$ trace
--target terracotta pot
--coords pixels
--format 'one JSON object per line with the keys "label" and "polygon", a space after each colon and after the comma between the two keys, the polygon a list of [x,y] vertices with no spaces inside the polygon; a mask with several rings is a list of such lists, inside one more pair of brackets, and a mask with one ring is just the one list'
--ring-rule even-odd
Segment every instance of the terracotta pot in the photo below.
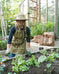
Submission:
{"label": "terracotta pot", "polygon": [[43,45],[44,40],[43,35],[39,35],[39,44],[42,45]]}
{"label": "terracotta pot", "polygon": [[39,43],[38,40],[39,40],[39,36],[37,35],[35,36],[34,37],[34,41],[35,43]]}

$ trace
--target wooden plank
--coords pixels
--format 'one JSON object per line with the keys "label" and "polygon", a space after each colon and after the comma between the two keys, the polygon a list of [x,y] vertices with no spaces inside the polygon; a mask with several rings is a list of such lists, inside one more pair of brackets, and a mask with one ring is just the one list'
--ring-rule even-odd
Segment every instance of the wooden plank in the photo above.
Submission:
{"label": "wooden plank", "polygon": [[48,0],[46,0],[46,22],[48,25]]}
{"label": "wooden plank", "polygon": [[29,17],[32,18],[37,18],[35,17]]}
{"label": "wooden plank", "polygon": [[31,0],[32,2],[37,3],[36,1]]}
{"label": "wooden plank", "polygon": [[39,0],[39,21],[41,24],[41,0]]}
{"label": "wooden plank", "polygon": [[36,11],[37,11],[37,9],[31,8],[29,9]]}

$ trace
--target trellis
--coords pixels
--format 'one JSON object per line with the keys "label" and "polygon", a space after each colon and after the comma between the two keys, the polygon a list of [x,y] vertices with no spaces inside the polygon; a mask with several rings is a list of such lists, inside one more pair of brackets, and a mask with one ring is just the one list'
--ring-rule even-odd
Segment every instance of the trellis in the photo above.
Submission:
{"label": "trellis", "polygon": [[[29,27],[29,22],[31,19],[32,24],[36,22],[37,20],[40,24],[41,22],[41,0],[28,0],[24,0],[20,5],[19,8],[22,7],[22,6],[23,4],[23,9],[24,9],[25,4],[24,6],[23,3],[24,5],[24,1],[26,1],[27,3],[27,14],[26,14],[28,21],[27,20],[27,24]],[[55,31],[54,29],[56,36],[57,34],[57,24],[58,20],[57,22],[58,18],[57,20],[58,16],[57,18],[58,14],[57,16],[58,11],[57,7],[58,3],[57,5],[58,1],[58,0],[57,1],[55,0],[55,18],[56,16],[55,21]],[[46,23],[48,23],[48,0],[46,0]],[[52,6],[51,4],[50,8]],[[31,9],[31,13],[30,11]],[[52,1],[53,3],[53,0]],[[54,5],[53,4],[53,6],[54,6]],[[23,12],[24,14],[24,11]]]}
{"label": "trellis", "polygon": [[[27,12],[26,16],[28,20],[27,23],[28,27],[29,26],[29,22],[31,19],[32,23],[32,24],[37,21],[41,23],[41,0],[29,0],[25,0],[20,4],[19,9],[23,14],[24,12],[24,8],[25,4],[24,6],[25,2],[26,1],[27,5]],[[31,12],[30,13],[30,11],[31,11]]]}
{"label": "trellis", "polygon": [[[29,23],[32,22],[32,24],[35,23],[36,21],[41,23],[41,0],[23,0],[23,2],[19,5],[19,12],[21,12],[25,14],[24,11],[26,11],[26,17],[29,20],[27,21],[27,26],[29,26]],[[58,18],[57,12],[58,13],[58,10],[57,7],[58,7],[58,0],[55,0],[56,3],[55,3],[55,33],[56,35],[59,35],[57,34],[58,32],[57,32],[58,25],[57,24],[58,24],[58,21],[57,21],[58,19],[57,18]],[[2,27],[2,34],[3,34],[3,36],[5,36],[5,37],[8,35],[6,34],[6,27],[3,21],[2,24],[4,24],[4,25],[1,26]],[[46,0],[46,21],[48,21],[48,0]],[[3,14],[1,15],[0,16],[2,16],[3,20],[4,21]],[[0,5],[0,11],[1,11],[1,5]],[[23,8],[26,6],[26,9]],[[27,5],[24,5],[27,4]],[[29,22],[29,21],[31,21]]]}

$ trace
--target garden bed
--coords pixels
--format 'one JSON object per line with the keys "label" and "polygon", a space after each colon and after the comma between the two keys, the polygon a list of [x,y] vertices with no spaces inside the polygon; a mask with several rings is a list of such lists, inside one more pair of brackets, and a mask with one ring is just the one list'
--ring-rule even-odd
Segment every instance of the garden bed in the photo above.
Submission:
{"label": "garden bed", "polygon": [[[47,63],[50,63],[48,62],[44,62],[39,65],[39,67],[36,67],[35,65],[31,67],[32,66],[29,66],[29,70],[25,72],[22,72],[18,71],[20,72],[15,74],[59,74],[59,59],[57,59],[53,61],[51,67],[51,71],[50,73],[50,68],[48,68],[46,67]],[[12,60],[13,59],[9,60],[6,62],[5,63],[6,67],[4,68],[4,72],[1,73],[4,74],[8,74],[9,72],[12,74],[16,73],[12,71],[12,66],[11,62],[12,64]],[[37,58],[40,57],[42,54],[40,52],[32,54],[35,56],[35,59],[39,59]],[[30,58],[32,58],[27,56],[26,55],[25,60],[26,60]],[[11,73],[11,72],[12,72],[13,73]]]}

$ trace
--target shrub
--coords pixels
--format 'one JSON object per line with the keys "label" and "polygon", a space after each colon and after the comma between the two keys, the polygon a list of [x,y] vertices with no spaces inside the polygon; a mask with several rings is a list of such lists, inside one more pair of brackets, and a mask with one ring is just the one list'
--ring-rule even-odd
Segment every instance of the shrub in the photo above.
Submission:
{"label": "shrub", "polygon": [[43,34],[45,30],[45,26],[43,24],[39,23],[36,22],[33,26],[34,27],[29,28],[31,29],[31,37],[34,37],[36,35],[42,35]]}
{"label": "shrub", "polygon": [[54,30],[54,23],[49,21],[48,24],[45,25],[46,31],[47,32],[55,31]]}
{"label": "shrub", "polygon": [[6,40],[0,39],[0,49],[6,49],[7,45],[7,44]]}

